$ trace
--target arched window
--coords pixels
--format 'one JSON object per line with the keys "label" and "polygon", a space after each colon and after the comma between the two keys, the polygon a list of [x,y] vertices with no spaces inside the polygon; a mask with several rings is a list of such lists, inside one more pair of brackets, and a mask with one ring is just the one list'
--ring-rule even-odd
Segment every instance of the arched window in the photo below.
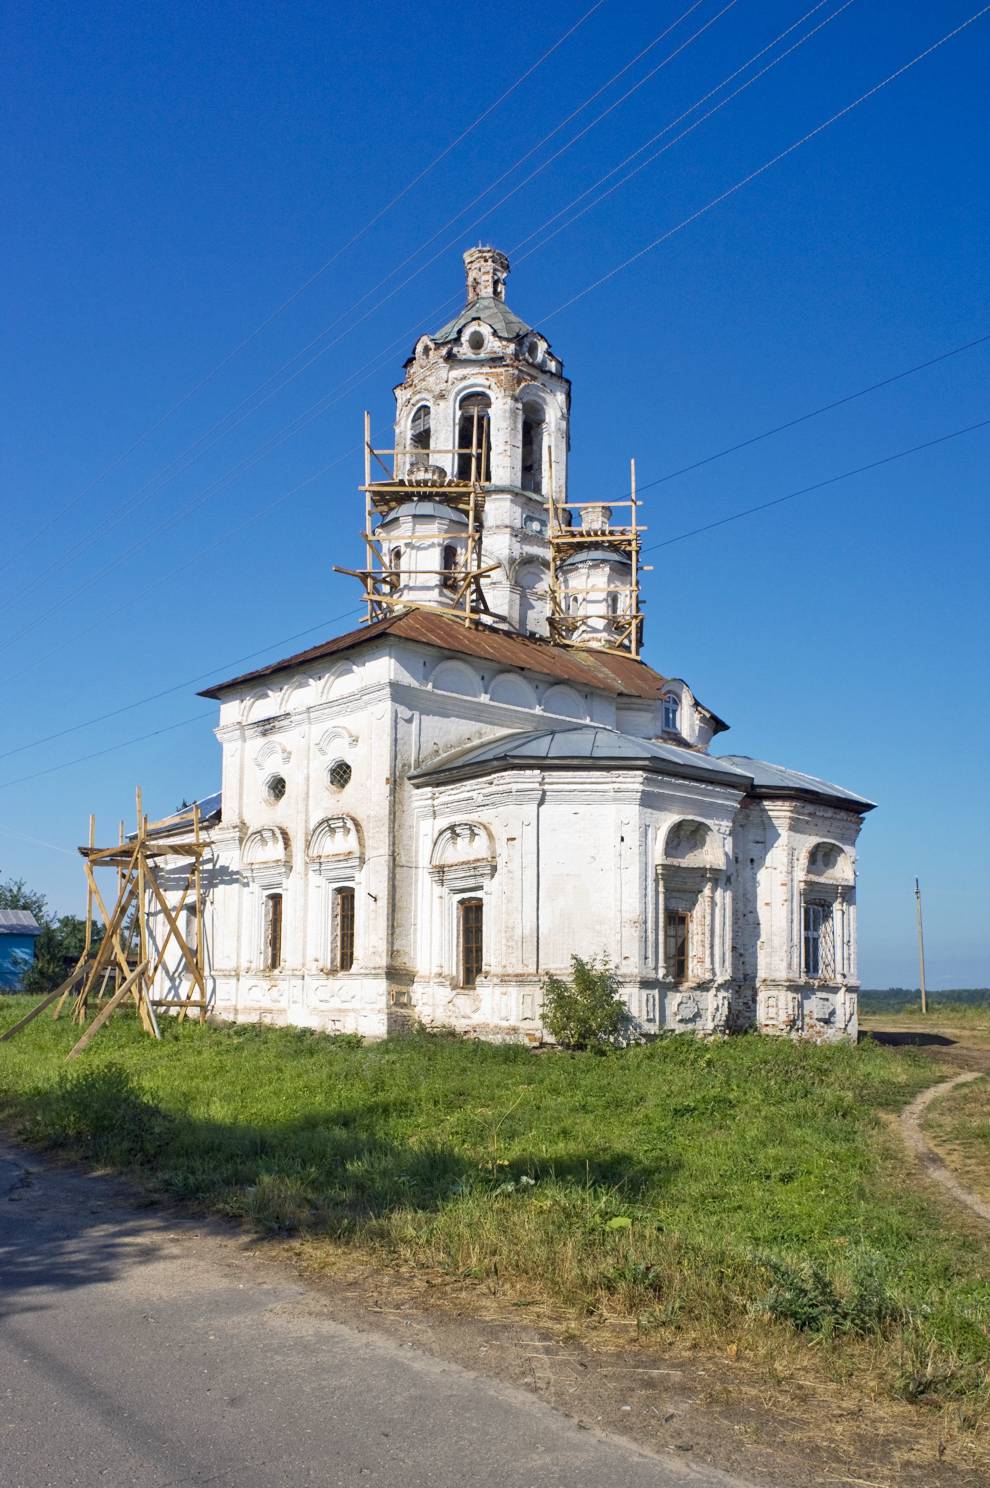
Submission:
{"label": "arched window", "polygon": [[666,694],[662,702],[662,727],[664,732],[671,732],[675,733],[679,731],[679,700],[675,694]]}
{"label": "arched window", "polygon": [[456,589],[458,581],[457,571],[458,557],[458,550],[454,544],[446,544],[443,549],[442,570],[442,586],[449,590]]}
{"label": "arched window", "polygon": [[282,959],[283,895],[279,892],[266,894],[263,904],[263,917],[262,970],[273,971],[280,969]]}
{"label": "arched window", "polygon": [[462,401],[459,408],[457,439],[457,478],[464,481],[475,480],[485,483],[490,482],[490,400],[485,394],[471,394]]}
{"label": "arched window", "polygon": [[355,951],[355,890],[353,885],[342,885],[333,890],[331,909],[332,920],[331,929],[333,969],[339,972],[350,971],[353,967]]}
{"label": "arched window", "polygon": [[431,410],[429,404],[422,404],[414,411],[410,423],[410,446],[413,451],[429,452],[431,448]]}
{"label": "arched window", "polygon": [[389,572],[386,577],[386,586],[392,593],[400,587],[401,578],[402,546],[396,546],[391,549],[389,556]]}
{"label": "arched window", "polygon": [[522,489],[537,494],[543,494],[543,456],[544,424],[543,411],[540,405],[534,402],[523,405],[521,480]]}
{"label": "arched window", "polygon": [[483,968],[483,900],[479,898],[466,898],[459,901],[460,985],[465,988],[474,988]]}

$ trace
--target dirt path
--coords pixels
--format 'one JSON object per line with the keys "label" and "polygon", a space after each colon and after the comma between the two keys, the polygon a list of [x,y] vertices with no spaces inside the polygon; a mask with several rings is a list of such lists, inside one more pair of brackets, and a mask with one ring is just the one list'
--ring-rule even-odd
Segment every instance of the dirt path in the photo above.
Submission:
{"label": "dirt path", "polygon": [[990,1205],[969,1189],[960,1183],[928,1140],[922,1128],[922,1118],[926,1109],[933,1100],[953,1089],[985,1076],[983,1070],[971,1070],[928,1088],[916,1097],[901,1113],[902,1131],[907,1144],[923,1166],[927,1175],[942,1186],[956,1202],[962,1204],[986,1223],[990,1225]]}

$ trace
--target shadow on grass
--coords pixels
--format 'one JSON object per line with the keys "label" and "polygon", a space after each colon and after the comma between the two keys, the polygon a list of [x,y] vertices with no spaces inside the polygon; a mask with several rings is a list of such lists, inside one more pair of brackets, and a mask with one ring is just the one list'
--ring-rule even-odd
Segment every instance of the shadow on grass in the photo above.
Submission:
{"label": "shadow on grass", "polygon": [[[124,1069],[109,1063],[67,1078],[58,1087],[33,1090],[18,1099],[14,1113],[19,1134],[32,1146],[141,1177],[161,1194],[249,1224],[256,1232],[270,1236],[297,1230],[342,1241],[353,1240],[398,1211],[427,1216],[466,1199],[497,1199],[553,1185],[600,1214],[620,1213],[624,1205],[674,1179],[679,1165],[661,1158],[640,1164],[620,1152],[472,1161],[446,1146],[398,1144],[389,1133],[396,1106],[387,1098],[334,1112],[333,1121],[304,1115],[262,1126],[236,1125],[171,1114],[146,1099]],[[125,1202],[119,1214],[96,1187],[82,1206],[60,1205],[49,1215],[36,1205],[4,1204],[0,1210],[0,1309],[13,1310],[16,1293],[53,1291],[104,1282],[160,1244],[161,1220],[134,1215]],[[93,1181],[52,1171],[52,1183]]]}

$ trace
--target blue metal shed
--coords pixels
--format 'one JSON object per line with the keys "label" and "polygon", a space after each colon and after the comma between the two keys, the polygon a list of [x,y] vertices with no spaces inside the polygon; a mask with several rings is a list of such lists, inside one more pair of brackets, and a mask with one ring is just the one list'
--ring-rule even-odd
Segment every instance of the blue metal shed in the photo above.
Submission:
{"label": "blue metal shed", "polygon": [[19,989],[24,974],[34,960],[35,940],[42,930],[32,912],[22,910],[0,909],[0,990],[10,991]]}

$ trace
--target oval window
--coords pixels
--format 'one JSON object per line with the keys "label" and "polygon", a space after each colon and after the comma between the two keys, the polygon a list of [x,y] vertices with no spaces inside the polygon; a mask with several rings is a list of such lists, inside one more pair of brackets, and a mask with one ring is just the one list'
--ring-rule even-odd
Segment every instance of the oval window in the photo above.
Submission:
{"label": "oval window", "polygon": [[328,769],[327,777],[331,788],[339,791],[344,789],[350,781],[352,776],[352,768],[347,761],[342,759],[334,762]]}

